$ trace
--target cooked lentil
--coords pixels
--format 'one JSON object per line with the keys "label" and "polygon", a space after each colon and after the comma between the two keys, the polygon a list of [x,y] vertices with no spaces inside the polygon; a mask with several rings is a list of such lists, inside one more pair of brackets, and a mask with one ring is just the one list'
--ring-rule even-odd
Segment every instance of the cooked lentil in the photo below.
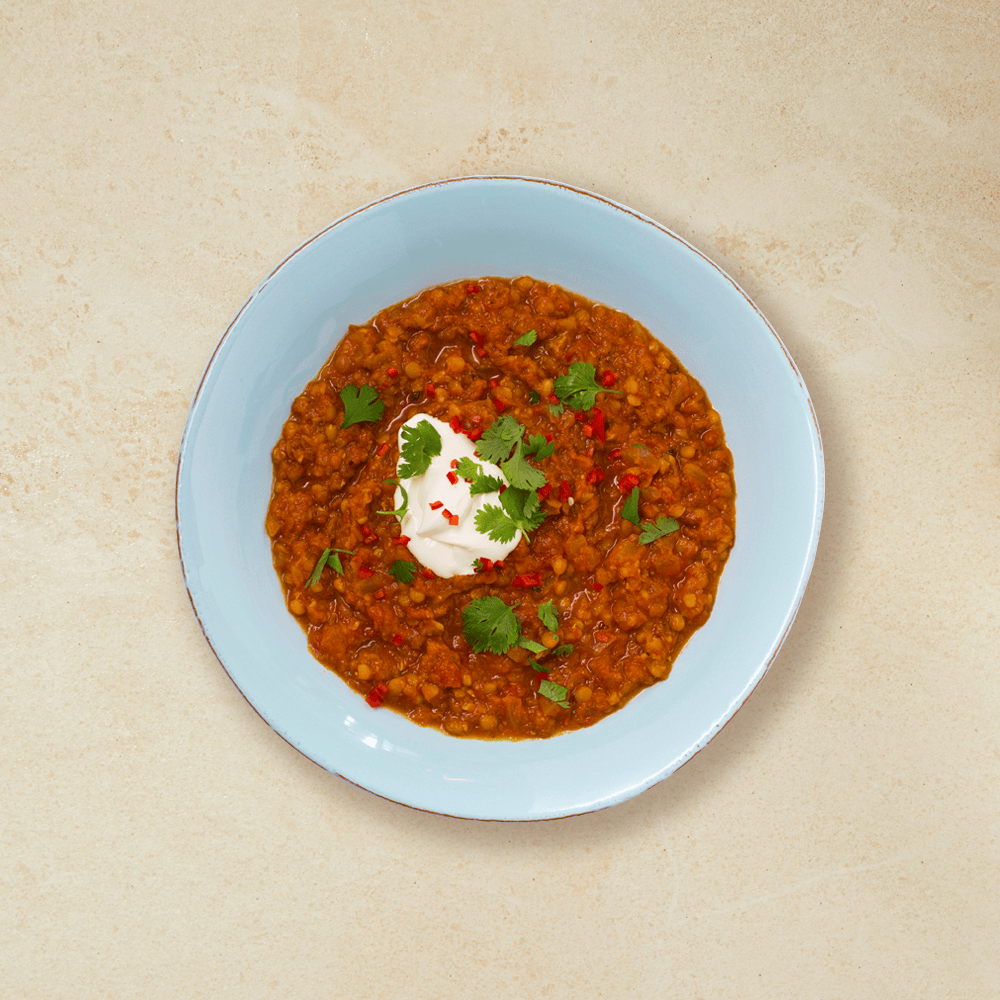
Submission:
{"label": "cooked lentil", "polygon": [[[290,611],[304,627],[313,654],[369,701],[456,736],[515,739],[546,736],[594,724],[647,686],[665,678],[684,643],[709,617],[719,577],[734,540],[735,488],[721,421],[698,384],[666,348],[630,317],[556,286],[525,277],[465,280],[437,287],[383,310],[366,325],[351,327],[323,369],[295,400],[273,453],[274,486],[265,524]],[[392,510],[399,426],[416,413],[430,414],[476,436],[503,412],[511,414],[532,434],[555,435],[556,453],[537,464],[548,477],[541,506],[550,516],[499,565],[473,575],[442,579],[422,567],[406,586],[389,573],[394,562],[407,557]],[[488,594],[513,604],[524,636],[547,647],[572,643],[571,654],[546,660],[548,674],[533,671],[528,650],[515,646],[504,655],[474,652],[463,635],[462,611],[472,600]],[[555,406],[554,380],[576,361],[593,363],[603,391],[586,414]],[[373,385],[386,407],[381,419],[341,429],[344,412],[339,393],[347,385]],[[679,531],[640,545],[640,528],[620,516],[633,485],[640,487],[639,511],[644,524],[666,515],[679,520]],[[342,556],[343,576],[326,567],[314,585],[305,586],[327,547],[356,553]],[[551,633],[538,618],[538,607],[552,599],[559,613],[559,633]],[[538,693],[543,678],[566,687],[568,709]],[[513,343],[532,329],[538,338],[530,347]]]}

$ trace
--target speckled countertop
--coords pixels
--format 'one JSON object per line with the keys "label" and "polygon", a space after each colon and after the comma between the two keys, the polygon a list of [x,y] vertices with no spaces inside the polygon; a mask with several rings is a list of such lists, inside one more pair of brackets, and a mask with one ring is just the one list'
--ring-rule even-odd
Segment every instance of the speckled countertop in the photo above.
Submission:
{"label": "speckled countertop", "polygon": [[[5,997],[374,997],[995,998],[1000,996],[999,620],[1000,89],[995,68],[998,9],[991,3],[548,3],[288,3],[10,3],[0,14],[0,325],[4,355],[0,450],[0,993]],[[490,172],[548,176],[622,201],[669,226],[730,271],[768,316],[806,377],[822,428],[827,462],[827,516],[812,581],[787,645],[745,708],[694,762],[644,795],[600,814],[540,824],[479,824],[421,814],[375,798],[321,771],[274,735],[234,689],[204,641],[186,596],[174,540],[173,471],[188,406],[217,340],[258,280],[305,237],[372,198],[437,177]]]}

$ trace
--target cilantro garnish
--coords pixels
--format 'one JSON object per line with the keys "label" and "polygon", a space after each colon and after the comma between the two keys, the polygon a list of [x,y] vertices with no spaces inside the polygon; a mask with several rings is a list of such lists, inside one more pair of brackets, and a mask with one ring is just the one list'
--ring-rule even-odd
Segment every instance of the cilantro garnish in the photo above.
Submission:
{"label": "cilantro garnish", "polygon": [[415,425],[403,427],[402,432],[403,443],[400,452],[400,462],[397,468],[397,472],[400,478],[412,478],[424,474],[428,469],[432,459],[441,453],[442,443],[440,433],[428,420],[422,420]]}
{"label": "cilantro garnish", "polygon": [[403,499],[403,504],[401,508],[392,510],[380,510],[376,513],[385,514],[398,517],[400,524],[408,508],[408,495],[406,490],[397,479],[388,479],[383,481],[384,484],[394,484],[398,486],[401,492]]}
{"label": "cilantro garnish", "polygon": [[505,543],[513,540],[518,529],[526,534],[536,529],[545,519],[545,513],[539,509],[538,494],[532,490],[509,487],[500,496],[500,507],[493,504],[486,504],[475,514],[475,523],[477,531],[488,536],[491,540]]}
{"label": "cilantro garnish", "polygon": [[572,644],[565,644],[555,647],[550,654],[556,657],[567,656],[572,652],[573,648]]}
{"label": "cilantro garnish", "polygon": [[619,390],[612,390],[596,382],[594,366],[583,361],[569,365],[569,374],[557,377],[554,383],[554,392],[562,402],[576,410],[588,410],[594,407],[598,392],[620,394]]}
{"label": "cilantro garnish", "polygon": [[548,651],[545,646],[532,640],[526,638],[522,636],[517,641],[517,645],[537,655],[543,654]]}
{"label": "cilantro garnish", "polygon": [[543,696],[559,705],[561,707],[568,709],[570,705],[567,699],[568,692],[565,687],[548,680],[541,680],[539,688],[539,693]]}
{"label": "cilantro garnish", "polygon": [[501,487],[505,485],[499,478],[484,474],[482,467],[467,457],[461,457],[456,470],[459,476],[471,482],[470,495],[475,495],[500,491]]}
{"label": "cilantro garnish", "polygon": [[551,417],[557,417],[561,416],[564,411],[564,407],[560,404],[549,404],[549,410]]}
{"label": "cilantro garnish", "polygon": [[550,672],[551,668],[543,666],[533,659],[529,658],[529,662],[533,669],[537,672],[542,673],[546,673]]}
{"label": "cilantro garnish", "polygon": [[376,391],[373,387],[367,385],[359,387],[349,384],[341,391],[340,396],[344,404],[345,412],[342,428],[346,428],[356,423],[375,421],[381,418],[385,408]]}
{"label": "cilantro garnish", "polygon": [[545,474],[540,470],[530,465],[524,457],[522,441],[518,440],[513,453],[506,461],[500,462],[500,467],[511,486],[525,490],[536,490],[544,485],[546,481]]}
{"label": "cilantro garnish", "polygon": [[533,328],[521,337],[514,341],[514,345],[525,346],[531,346],[537,341],[537,333]]}
{"label": "cilantro garnish", "polygon": [[639,526],[640,524],[640,519],[638,507],[639,494],[640,492],[639,487],[635,487],[626,501],[622,509],[622,518],[630,521]]}
{"label": "cilantro garnish", "polygon": [[649,544],[654,541],[678,530],[679,526],[678,521],[671,517],[661,516],[655,522],[644,525],[639,541],[643,544]]}
{"label": "cilantro garnish", "polygon": [[394,563],[390,569],[391,575],[400,583],[406,585],[410,584],[413,580],[416,574],[416,566],[412,562],[405,560],[399,560]]}
{"label": "cilantro garnish", "polygon": [[488,651],[499,654],[506,653],[519,637],[520,627],[512,608],[495,596],[487,596],[472,600],[463,612],[464,636],[476,652]]}
{"label": "cilantro garnish", "polygon": [[501,417],[488,427],[477,444],[476,454],[485,461],[497,464],[508,458],[514,445],[520,441],[524,433],[524,428],[514,417],[507,415]]}
{"label": "cilantro garnish", "polygon": [[344,575],[343,567],[338,553],[344,553],[350,555],[356,554],[351,550],[344,550],[333,548],[326,548],[322,554],[316,564],[313,571],[305,585],[306,588],[312,587],[320,578],[323,567],[328,566],[340,575]]}
{"label": "cilantro garnish", "polygon": [[540,394],[536,390],[532,389],[529,393],[528,397],[528,401],[530,405],[535,405],[541,401]]}
{"label": "cilantro garnish", "polygon": [[550,600],[538,608],[538,617],[550,632],[557,632],[558,628],[558,618],[555,606],[554,601]]}
{"label": "cilantro garnish", "polygon": [[524,448],[524,454],[527,456],[534,455],[537,460],[542,460],[549,457],[554,453],[555,447],[554,441],[548,441],[544,434],[535,434],[530,437],[528,444]]}

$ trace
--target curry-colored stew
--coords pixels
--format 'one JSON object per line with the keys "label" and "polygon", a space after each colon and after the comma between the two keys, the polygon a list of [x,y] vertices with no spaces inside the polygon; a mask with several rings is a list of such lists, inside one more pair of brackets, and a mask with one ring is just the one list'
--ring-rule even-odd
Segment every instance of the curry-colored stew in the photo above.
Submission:
{"label": "curry-colored stew", "polygon": [[[734,482],[721,422],[700,386],[637,321],[558,287],[523,277],[475,279],[434,288],[383,310],[364,326],[352,326],[322,371],[295,400],[273,453],[274,487],[265,523],[289,609],[304,627],[314,655],[370,702],[457,736],[513,739],[548,736],[591,725],[666,675],[685,641],[708,619],[720,574],[734,540]],[[392,510],[399,426],[417,412],[436,417],[475,439],[502,414],[512,414],[530,434],[552,435],[556,451],[537,464],[548,480],[540,492],[544,523],[497,565],[466,576],[440,579],[408,553]],[[517,645],[504,654],[474,651],[463,633],[463,611],[474,599],[495,595],[514,608],[524,638],[563,655],[543,657]],[[593,408],[581,412],[562,406],[554,393],[555,380],[577,361],[592,364],[602,389]],[[386,408],[379,419],[342,428],[345,411],[340,394],[346,385],[374,387]],[[663,517],[677,519],[678,529],[643,544],[645,527]],[[326,549],[337,549],[343,574],[326,567],[309,587],[317,563]],[[414,562],[415,576],[405,585],[389,572],[399,559]],[[537,610],[552,600],[559,628],[549,632]],[[563,705],[539,692],[545,679],[566,689]],[[640,526],[621,515],[636,485]],[[529,347],[514,344],[532,329],[538,337]]]}

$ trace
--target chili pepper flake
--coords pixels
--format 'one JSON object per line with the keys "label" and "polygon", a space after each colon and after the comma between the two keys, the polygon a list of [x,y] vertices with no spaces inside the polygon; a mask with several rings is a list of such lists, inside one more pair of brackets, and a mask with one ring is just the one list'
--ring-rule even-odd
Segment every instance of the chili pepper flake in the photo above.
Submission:
{"label": "chili pepper flake", "polygon": [[492,400],[496,409],[501,412],[506,409],[507,405],[502,399],[495,398]]}
{"label": "chili pepper flake", "polygon": [[483,335],[477,331],[471,329],[469,332],[470,339],[479,346],[482,347],[484,344],[485,339]]}
{"label": "chili pepper flake", "polygon": [[605,415],[599,408],[594,408],[592,416],[592,422],[594,437],[599,441],[604,442],[606,439],[606,432]]}
{"label": "chili pepper flake", "polygon": [[595,485],[605,480],[606,474],[599,468],[595,467],[587,475],[586,480],[588,484]]}
{"label": "chili pepper flake", "polygon": [[612,371],[609,370],[602,373],[601,380],[601,384],[606,387],[610,387],[614,385],[617,375]]}
{"label": "chili pepper flake", "polygon": [[433,382],[428,382],[425,387],[426,393],[429,397],[430,396],[434,395],[436,387]]}
{"label": "chili pepper flake", "polygon": [[358,574],[360,578],[369,578],[374,576],[374,571],[368,567],[361,565],[358,570]]}
{"label": "chili pepper flake", "polygon": [[376,708],[380,707],[388,692],[387,686],[383,683],[379,683],[372,688],[366,696],[366,701],[371,707]]}
{"label": "chili pepper flake", "polygon": [[550,495],[552,488],[552,484],[546,483],[545,485],[538,489],[537,494],[540,500],[544,500]]}
{"label": "chili pepper flake", "polygon": [[442,511],[442,515],[444,518],[449,520],[455,516],[446,508]]}
{"label": "chili pepper flake", "polygon": [[398,369],[394,367],[389,367],[386,373],[392,380],[398,377],[399,373]]}
{"label": "chili pepper flake", "polygon": [[458,526],[459,522],[459,518],[457,515],[453,515],[449,518],[449,522],[451,526]]}
{"label": "chili pepper flake", "polygon": [[373,595],[374,600],[380,600],[384,599],[385,595],[385,590],[378,590]]}
{"label": "chili pepper flake", "polygon": [[397,545],[408,545],[410,541],[410,536],[400,535],[391,539],[392,544]]}
{"label": "chili pepper flake", "polygon": [[514,577],[511,585],[515,587],[528,589],[541,586],[542,580],[540,572],[531,572],[519,574]]}
{"label": "chili pepper flake", "polygon": [[592,586],[592,589],[596,592],[601,592],[604,588],[603,584],[595,581]]}
{"label": "chili pepper flake", "polygon": [[564,502],[572,496],[572,491],[568,481],[564,479],[560,484],[558,496],[560,501]]}
{"label": "chili pepper flake", "polygon": [[468,284],[466,290],[467,294],[475,294],[481,292],[481,287],[477,284]]}
{"label": "chili pepper flake", "polygon": [[398,647],[402,645],[404,641],[403,637],[399,634],[395,634],[392,639],[393,644]]}
{"label": "chili pepper flake", "polygon": [[386,454],[389,449],[389,443],[384,443],[380,445],[376,452],[376,457],[381,457]]}
{"label": "chili pepper flake", "polygon": [[640,479],[635,473],[627,473],[619,482],[620,489],[622,493],[628,493],[640,484]]}
{"label": "chili pepper flake", "polygon": [[458,475],[453,471],[449,471],[447,474],[447,478],[449,482],[453,485],[457,485],[458,479]]}
{"label": "chili pepper flake", "polygon": [[429,568],[425,568],[422,572],[423,576],[428,579],[435,579],[435,574]]}
{"label": "chili pepper flake", "polygon": [[436,510],[442,507],[443,503],[440,501],[436,501],[429,504],[430,510]]}

